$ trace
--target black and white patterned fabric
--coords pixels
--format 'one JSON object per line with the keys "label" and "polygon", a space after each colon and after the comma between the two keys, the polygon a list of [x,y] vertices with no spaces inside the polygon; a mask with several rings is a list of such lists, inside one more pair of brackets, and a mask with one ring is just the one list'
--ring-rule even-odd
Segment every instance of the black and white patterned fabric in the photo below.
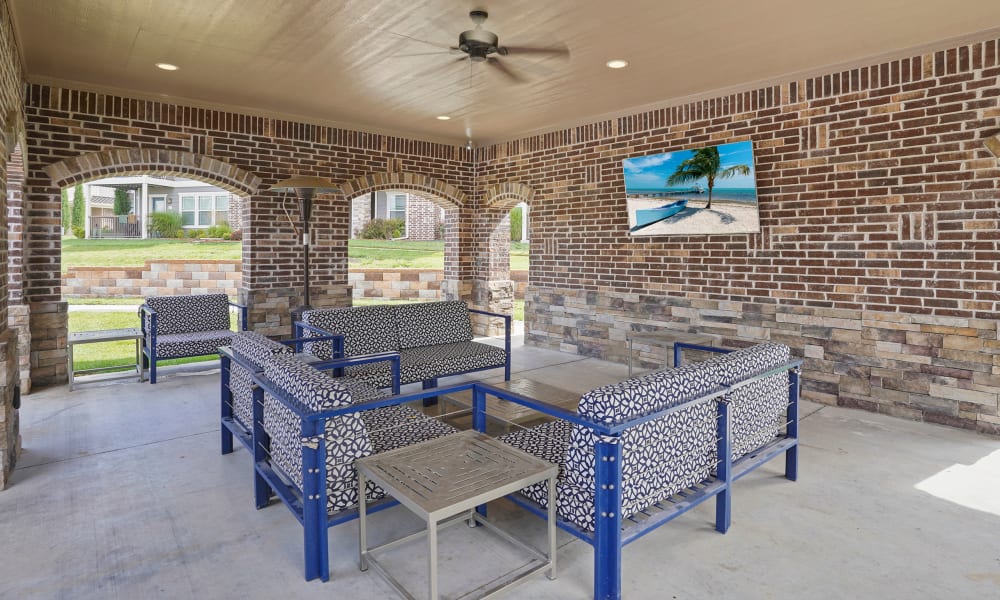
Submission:
{"label": "black and white patterned fabric", "polygon": [[[760,380],[729,393],[725,397],[730,403],[732,430],[732,453],[735,460],[768,443],[777,437],[785,422],[789,397],[789,375],[787,371]],[[791,356],[789,347],[782,344],[766,343],[756,345],[713,358],[708,362],[714,365],[721,384],[729,385],[789,362]]]}
{"label": "black and white patterned fabric", "polygon": [[[233,335],[230,345],[233,352],[252,366],[255,371],[262,371],[264,367],[264,361],[274,354],[292,354],[292,349],[259,333],[250,331],[243,331]],[[237,362],[233,361],[230,367],[229,387],[232,394],[233,410],[235,419],[249,431],[252,427],[252,400],[253,384],[250,371]]]}
{"label": "black and white patterned fabric", "polygon": [[[716,403],[707,402],[631,428],[622,435],[622,515],[627,516],[709,478],[716,464]],[[590,391],[581,398],[578,411],[581,416],[608,423],[618,423],[680,404],[718,389],[717,379],[704,363],[693,363],[677,369],[655,372]],[[574,523],[586,531],[594,530],[594,498],[595,476],[594,448],[600,437],[584,426],[548,424],[504,437],[506,441],[551,461],[565,442],[558,488],[559,497],[557,509],[560,517]],[[539,486],[522,490],[525,495],[542,504],[547,503],[547,493]]]}
{"label": "black and white patterned fabric", "polygon": [[159,334],[156,339],[156,350],[157,360],[162,359],[217,354],[220,347],[230,345],[235,332],[228,330],[216,330],[194,333]]}
{"label": "black and white patterned fabric", "polygon": [[[204,295],[172,296],[150,296],[145,299],[145,305],[154,310],[157,315],[157,335],[191,333],[224,330],[229,330],[231,326],[228,295],[223,294],[208,294]],[[151,330],[148,321],[145,326],[147,332]]]}
{"label": "black and white patterned fabric", "polygon": [[404,349],[472,341],[473,336],[468,306],[462,301],[446,301],[445,302],[411,303],[393,307],[398,328],[398,348]]}
{"label": "black and white patterned fabric", "polygon": [[[456,432],[454,428],[404,406],[390,406],[327,420],[325,429],[328,511],[335,512],[357,505],[357,478],[353,463],[358,458]],[[380,391],[363,382],[347,377],[332,379],[300,361],[294,355],[274,357],[264,374],[277,384],[272,375],[281,381],[278,387],[294,396],[299,403],[313,410],[323,410],[365,401],[388,395],[387,391]],[[277,399],[265,394],[264,409],[264,426],[271,438],[271,459],[301,490],[302,447],[301,426],[298,417]],[[382,498],[385,492],[369,482],[365,495],[371,500]]]}
{"label": "black and white patterned fabric", "polygon": [[[393,308],[385,305],[315,310],[304,313],[303,320],[306,324],[316,327],[328,332],[343,335],[345,355],[348,357],[396,351],[399,345],[398,333]],[[331,342],[317,342],[306,344],[304,351],[312,354],[323,360],[329,360],[331,356]],[[306,332],[306,337],[317,337],[316,333]]]}
{"label": "black and white patterned fabric", "polygon": [[[487,368],[501,367],[505,365],[506,355],[504,349],[492,345],[469,341],[412,348],[400,350],[400,378],[402,384],[414,383],[449,375]],[[387,387],[391,385],[391,366],[387,361],[349,367],[345,370],[349,376],[361,379],[376,387]]]}

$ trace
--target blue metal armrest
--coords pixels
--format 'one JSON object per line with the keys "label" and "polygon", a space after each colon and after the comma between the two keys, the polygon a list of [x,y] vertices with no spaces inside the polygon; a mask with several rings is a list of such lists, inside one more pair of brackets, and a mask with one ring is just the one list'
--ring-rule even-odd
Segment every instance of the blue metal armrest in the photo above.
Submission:
{"label": "blue metal armrest", "polygon": [[[301,321],[294,322],[294,331],[295,339],[302,339],[306,342],[330,340],[331,344],[331,357],[342,357],[344,354],[344,335],[332,332],[313,326]],[[317,335],[313,336],[306,336],[304,332],[309,332]],[[301,345],[295,351],[301,352]],[[319,340],[313,339],[308,337],[323,338]]]}
{"label": "blue metal armrest", "polygon": [[248,310],[246,305],[242,305],[235,302],[229,301],[229,305],[239,309],[239,331],[247,331]]}
{"label": "blue metal armrest", "polygon": [[302,353],[304,344],[312,342],[324,342],[328,341],[333,344],[342,343],[343,336],[339,334],[329,334],[327,335],[318,335],[314,337],[297,337],[285,340],[279,340],[279,343],[293,348],[294,352],[298,353]]}
{"label": "blue metal armrest", "polygon": [[512,316],[478,309],[468,308],[469,312],[482,315],[501,318],[504,320],[505,334],[505,352],[506,356],[505,365],[505,380],[510,381],[511,372],[511,324]]}
{"label": "blue metal armrest", "polygon": [[674,368],[681,366],[682,360],[682,351],[686,349],[722,354],[732,353],[734,350],[688,343],[682,342],[675,342],[673,346],[673,364]]}

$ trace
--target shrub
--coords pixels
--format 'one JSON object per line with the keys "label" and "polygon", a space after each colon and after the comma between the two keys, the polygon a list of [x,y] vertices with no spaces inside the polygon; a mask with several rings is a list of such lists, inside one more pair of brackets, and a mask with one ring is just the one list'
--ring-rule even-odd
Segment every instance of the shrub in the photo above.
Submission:
{"label": "shrub", "polygon": [[522,208],[519,206],[512,209],[510,216],[510,227],[511,241],[521,241],[522,235]]}
{"label": "shrub", "polygon": [[201,229],[189,229],[185,231],[186,237],[193,239],[197,239],[202,237],[205,233],[205,230]]}
{"label": "shrub", "polygon": [[230,239],[233,241],[242,241],[242,231],[243,230],[240,229],[233,231],[231,233]]}
{"label": "shrub", "polygon": [[231,229],[228,223],[222,222],[214,226],[209,227],[206,232],[206,237],[211,238],[226,238],[231,235]]}
{"label": "shrub", "polygon": [[405,227],[405,221],[401,219],[379,219],[370,220],[362,229],[361,234],[361,238],[366,239],[381,239],[390,240],[394,238],[402,237]]}
{"label": "shrub", "polygon": [[114,214],[120,216],[129,214],[132,209],[132,200],[130,199],[127,191],[120,188],[116,188],[114,194]]}
{"label": "shrub", "polygon": [[86,208],[82,186],[78,185],[75,188],[72,206],[71,226],[74,230],[74,236],[76,228],[83,229],[86,224],[86,216],[85,212]]}
{"label": "shrub", "polygon": [[229,241],[231,240],[231,233],[224,233],[222,237],[224,240]]}
{"label": "shrub", "polygon": [[149,229],[151,233],[158,237],[167,238],[172,238],[177,237],[178,233],[182,231],[183,220],[181,215],[177,213],[167,212],[154,212],[149,215]]}
{"label": "shrub", "polygon": [[69,188],[63,188],[61,191],[61,220],[62,232],[64,235],[70,231],[72,214],[71,216],[71,206],[69,196]]}
{"label": "shrub", "polygon": [[82,239],[86,237],[86,233],[84,227],[74,226],[72,228],[72,232],[75,237],[79,239]]}

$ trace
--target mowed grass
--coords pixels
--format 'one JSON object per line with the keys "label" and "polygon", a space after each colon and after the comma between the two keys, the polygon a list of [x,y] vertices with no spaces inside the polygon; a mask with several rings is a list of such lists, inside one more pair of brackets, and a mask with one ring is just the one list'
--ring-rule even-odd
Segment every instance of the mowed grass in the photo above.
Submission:
{"label": "mowed grass", "polygon": [[[121,371],[127,371],[134,368],[135,344],[131,341],[121,341],[78,345],[74,346],[74,370],[81,370],[122,365]],[[69,331],[73,332],[140,327],[139,319],[135,311],[123,312],[91,312],[69,311]],[[217,355],[166,360],[158,362],[158,366],[217,360]]]}
{"label": "mowed grass", "polygon": [[[128,267],[142,266],[146,260],[162,259],[185,260],[241,260],[242,242],[210,242],[198,243],[191,240],[83,240],[71,238],[63,238],[62,267],[64,272],[71,267],[87,266]],[[444,241],[415,241],[349,240],[349,264],[352,269],[444,269]],[[528,270],[528,243],[511,242],[510,262],[512,270]]]}

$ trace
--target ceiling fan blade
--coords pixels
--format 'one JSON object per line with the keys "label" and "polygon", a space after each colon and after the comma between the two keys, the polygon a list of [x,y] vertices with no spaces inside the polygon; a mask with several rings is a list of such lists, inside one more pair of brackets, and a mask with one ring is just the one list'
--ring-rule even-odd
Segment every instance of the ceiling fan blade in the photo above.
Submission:
{"label": "ceiling fan blade", "polygon": [[431,56],[445,56],[451,54],[451,52],[447,50],[443,50],[435,52],[409,53],[405,54],[395,54],[389,56],[392,58],[412,57]]}
{"label": "ceiling fan blade", "polygon": [[570,54],[569,48],[564,45],[559,46],[545,47],[517,46],[504,46],[501,53],[507,55],[511,54],[520,55],[543,55],[568,57]]}
{"label": "ceiling fan blade", "polygon": [[496,70],[515,83],[522,83],[525,81],[521,77],[512,71],[501,61],[491,56],[486,63],[492,65]]}

